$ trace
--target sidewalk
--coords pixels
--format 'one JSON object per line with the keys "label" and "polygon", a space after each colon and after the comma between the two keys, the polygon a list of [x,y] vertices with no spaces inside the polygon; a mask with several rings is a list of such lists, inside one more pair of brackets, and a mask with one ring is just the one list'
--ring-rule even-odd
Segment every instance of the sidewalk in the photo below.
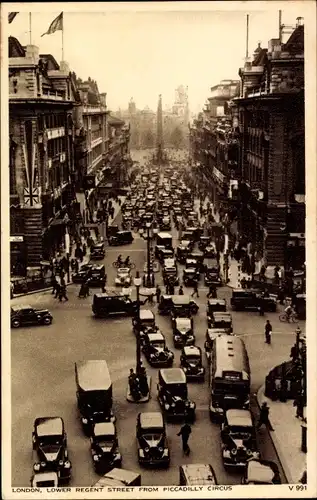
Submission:
{"label": "sidewalk", "polygon": [[273,401],[265,397],[264,392],[264,385],[257,391],[257,401],[260,407],[264,401],[267,401],[270,411],[269,417],[274,431],[268,431],[284,471],[287,481],[292,484],[299,482],[303,472],[307,467],[307,458],[305,453],[301,451],[302,420],[295,417],[296,409],[293,405],[293,400],[288,400],[287,402]]}
{"label": "sidewalk", "polygon": [[[113,200],[114,212],[114,216],[112,219],[109,215],[109,226],[113,225],[117,216],[118,216],[121,210],[121,207],[125,200],[125,196],[119,196],[121,201],[121,205]],[[38,293],[42,293],[52,289],[51,285],[50,287],[45,288],[36,290],[25,293],[19,294],[14,295],[13,299],[21,297]],[[87,252],[83,259],[83,261],[79,266],[79,270],[82,265],[88,264],[90,260],[90,249],[87,245]],[[72,251],[70,256],[70,260],[75,257],[75,251],[76,245],[72,245]],[[93,240],[96,241],[96,236],[94,230],[90,230],[90,235]],[[72,272],[70,269],[70,281],[66,283],[66,286],[72,284]],[[66,251],[60,252],[59,259],[66,255]],[[82,244],[87,242],[86,241],[85,237],[81,236]],[[66,277],[67,280],[67,274]]]}

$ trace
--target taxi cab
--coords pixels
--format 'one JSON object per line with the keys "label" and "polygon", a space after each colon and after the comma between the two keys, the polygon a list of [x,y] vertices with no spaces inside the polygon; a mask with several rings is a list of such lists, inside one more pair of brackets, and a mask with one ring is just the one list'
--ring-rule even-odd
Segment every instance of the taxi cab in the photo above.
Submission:
{"label": "taxi cab", "polygon": [[253,460],[249,460],[247,466],[245,470],[244,476],[242,479],[242,484],[255,485],[259,484],[263,485],[276,484],[281,484],[281,479],[278,467],[274,462],[270,461],[251,459]]}
{"label": "taxi cab", "polygon": [[209,464],[188,464],[179,466],[179,486],[190,485],[217,485],[217,479],[213,467]]}

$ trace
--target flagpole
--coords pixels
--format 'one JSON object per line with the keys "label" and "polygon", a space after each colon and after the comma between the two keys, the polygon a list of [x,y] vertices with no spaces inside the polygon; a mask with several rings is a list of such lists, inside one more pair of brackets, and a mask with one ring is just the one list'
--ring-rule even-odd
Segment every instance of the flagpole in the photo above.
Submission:
{"label": "flagpole", "polygon": [[64,61],[64,18],[62,18],[62,61]]}
{"label": "flagpole", "polygon": [[32,15],[30,11],[29,13],[29,40],[31,46],[32,44]]}

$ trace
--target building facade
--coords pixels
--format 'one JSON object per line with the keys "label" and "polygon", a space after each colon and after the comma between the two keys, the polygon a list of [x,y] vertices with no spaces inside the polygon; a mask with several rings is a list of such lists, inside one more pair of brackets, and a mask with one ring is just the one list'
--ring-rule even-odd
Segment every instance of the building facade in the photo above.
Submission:
{"label": "building facade", "polygon": [[10,148],[9,162],[10,176],[11,271],[23,275],[28,267],[38,266],[43,259],[48,259],[52,251],[65,242],[66,231],[73,232],[72,221],[76,219],[77,204],[73,181],[75,168],[73,144],[74,132],[72,113],[77,98],[75,85],[66,62],[62,62],[59,66],[52,55],[40,55],[37,46],[29,45],[23,48],[16,38],[9,37],[9,126]]}
{"label": "building facade", "polygon": [[234,99],[233,113],[240,140],[240,179],[239,194],[241,202],[238,221],[240,234],[255,244],[255,250],[267,266],[277,265],[299,269],[305,261],[305,133],[304,110],[304,26],[299,22],[291,35],[284,45],[279,39],[269,40],[268,49],[258,48],[254,54],[253,61],[247,60],[239,72],[241,80],[241,92],[239,97]]}

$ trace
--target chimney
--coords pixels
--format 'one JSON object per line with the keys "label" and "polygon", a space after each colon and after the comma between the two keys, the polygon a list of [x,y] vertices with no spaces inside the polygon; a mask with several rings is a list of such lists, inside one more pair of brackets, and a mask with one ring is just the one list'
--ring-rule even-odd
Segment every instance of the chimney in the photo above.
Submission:
{"label": "chimney", "polygon": [[38,47],[34,45],[27,45],[26,48],[26,58],[31,59],[34,64],[38,64],[39,60],[39,47]]}

